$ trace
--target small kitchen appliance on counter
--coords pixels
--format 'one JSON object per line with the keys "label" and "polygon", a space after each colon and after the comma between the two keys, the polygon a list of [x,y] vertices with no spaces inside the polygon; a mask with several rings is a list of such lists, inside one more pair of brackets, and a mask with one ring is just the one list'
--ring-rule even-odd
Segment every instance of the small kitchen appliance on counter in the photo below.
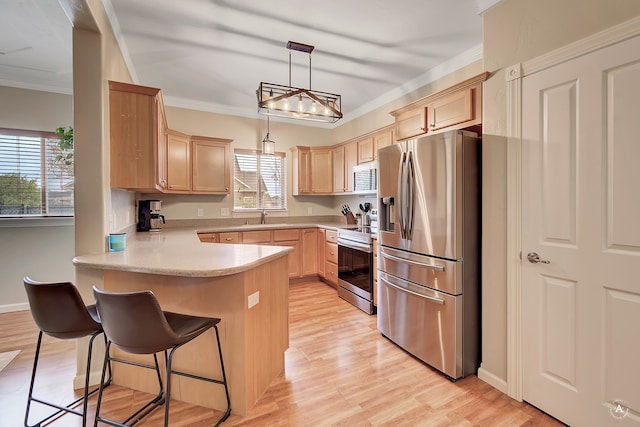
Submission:
{"label": "small kitchen appliance on counter", "polygon": [[164,224],[165,220],[164,216],[159,214],[161,207],[161,200],[140,200],[138,203],[138,214],[137,231],[146,231],[157,232],[161,231],[160,224]]}

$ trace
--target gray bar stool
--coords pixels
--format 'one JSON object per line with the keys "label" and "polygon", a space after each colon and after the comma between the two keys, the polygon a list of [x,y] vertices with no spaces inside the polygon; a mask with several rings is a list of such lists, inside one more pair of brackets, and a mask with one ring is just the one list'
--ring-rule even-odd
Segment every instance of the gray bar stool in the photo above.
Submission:
{"label": "gray bar stool", "polygon": [[[95,305],[85,305],[76,287],[71,282],[37,282],[25,276],[23,280],[33,318],[40,331],[38,336],[30,384],[24,423],[25,427],[38,427],[52,418],[64,412],[74,414],[82,417],[82,426],[86,425],[88,397],[98,391],[98,387],[89,393],[89,383],[93,342],[103,331],[96,309]],[[84,391],[81,397],[65,406],[38,398],[33,396],[36,374],[43,334],[63,340],[76,339],[90,336],[87,358]],[[54,413],[32,425],[28,424],[32,401],[57,409]],[[111,383],[111,369],[108,365],[109,379],[101,381],[101,389]],[[73,409],[82,401],[82,411]],[[107,341],[105,336],[105,345]]]}
{"label": "gray bar stool", "polygon": [[[118,293],[107,292],[94,286],[93,290],[104,330],[108,340],[102,375],[103,381],[110,362],[118,362],[156,370],[159,386],[159,394],[122,423],[103,418],[99,415],[103,392],[101,387],[98,397],[94,427],[99,421],[116,426],[133,426],[160,405],[165,404],[164,427],[168,426],[172,374],[178,375],[223,385],[225,390],[227,405],[227,409],[214,426],[218,426],[228,418],[231,411],[231,405],[217,326],[221,319],[188,315],[169,312],[162,310],[154,294],[150,291]],[[178,371],[172,369],[172,361],[174,353],[177,349],[199,336],[212,327],[215,331],[221,369],[222,380],[209,378]],[[153,354],[155,366],[141,364],[112,357],[109,350],[112,343],[125,352],[136,354]],[[163,387],[157,357],[158,352],[164,352],[166,364],[166,391]]]}

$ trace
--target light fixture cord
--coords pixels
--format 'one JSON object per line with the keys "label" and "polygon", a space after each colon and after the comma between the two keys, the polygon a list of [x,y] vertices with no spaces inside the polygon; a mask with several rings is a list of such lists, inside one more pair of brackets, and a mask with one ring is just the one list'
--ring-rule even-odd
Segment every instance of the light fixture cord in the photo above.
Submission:
{"label": "light fixture cord", "polygon": [[309,90],[311,90],[311,53],[309,53]]}

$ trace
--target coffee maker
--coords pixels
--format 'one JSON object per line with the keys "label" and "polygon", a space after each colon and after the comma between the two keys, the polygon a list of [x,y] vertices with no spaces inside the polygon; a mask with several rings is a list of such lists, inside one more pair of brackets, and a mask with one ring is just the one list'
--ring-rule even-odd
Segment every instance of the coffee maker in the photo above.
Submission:
{"label": "coffee maker", "polygon": [[138,214],[137,231],[146,231],[157,232],[161,231],[160,224],[164,224],[165,220],[164,216],[159,214],[161,207],[161,200],[140,200],[138,203]]}

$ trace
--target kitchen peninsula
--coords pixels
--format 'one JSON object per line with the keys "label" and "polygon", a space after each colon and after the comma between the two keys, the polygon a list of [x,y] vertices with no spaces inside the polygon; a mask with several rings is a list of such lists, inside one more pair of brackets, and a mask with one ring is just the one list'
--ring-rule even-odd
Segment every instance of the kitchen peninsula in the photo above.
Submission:
{"label": "kitchen peninsula", "polygon": [[[144,290],[152,290],[164,310],[221,318],[220,336],[231,399],[232,413],[242,415],[253,406],[271,382],[284,368],[284,352],[288,347],[288,254],[293,248],[287,247],[240,244],[232,245],[201,243],[193,228],[164,230],[160,233],[137,233],[128,239],[125,251],[74,257],[75,266],[102,271],[104,289],[118,292]],[[219,366],[214,340],[213,331],[209,331],[175,354],[174,365],[176,369],[203,375],[219,376]],[[226,407],[223,388],[212,384],[176,376],[172,380],[172,397],[198,405],[222,410]],[[114,382],[124,386],[153,393],[157,384],[152,371],[117,363],[114,367]],[[119,353],[120,357],[133,358],[130,354]]]}

